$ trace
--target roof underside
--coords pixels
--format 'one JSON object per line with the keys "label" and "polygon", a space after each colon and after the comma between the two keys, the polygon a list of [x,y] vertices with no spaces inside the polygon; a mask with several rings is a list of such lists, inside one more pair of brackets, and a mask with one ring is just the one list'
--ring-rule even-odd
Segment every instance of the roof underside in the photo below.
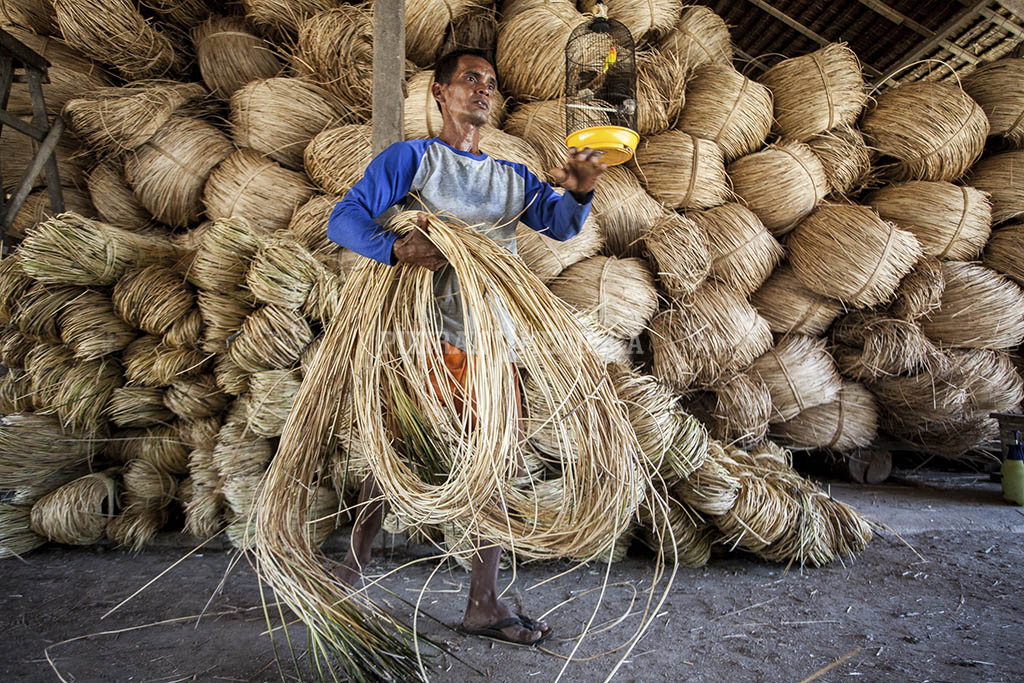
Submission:
{"label": "roof underside", "polygon": [[925,79],[949,80],[956,77],[941,62],[949,66],[961,77],[976,67],[1020,50],[1024,39],[1024,0],[702,0],[703,4],[713,9],[729,24],[739,60],[747,62],[746,73],[754,75],[785,58],[809,53],[830,42],[847,42],[861,60],[868,80],[885,88],[897,83]]}

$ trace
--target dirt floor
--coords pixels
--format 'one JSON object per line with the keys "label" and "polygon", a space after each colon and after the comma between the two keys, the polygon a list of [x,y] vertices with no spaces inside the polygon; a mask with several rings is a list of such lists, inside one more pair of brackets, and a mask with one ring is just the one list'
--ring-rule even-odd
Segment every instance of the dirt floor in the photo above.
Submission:
{"label": "dirt floor", "polygon": [[[648,633],[618,669],[618,681],[1001,681],[1022,680],[1020,646],[1024,625],[1021,572],[1024,568],[1024,512],[1001,501],[997,485],[971,475],[941,475],[867,487],[832,485],[833,495],[888,526],[855,561],[819,569],[789,569],[737,554],[722,554],[700,570],[680,570]],[[188,553],[178,536],[168,535],[138,556],[100,546],[78,549],[49,545],[18,561],[7,560],[0,565],[0,613],[4,614],[0,652],[0,681],[52,681],[116,681],[151,682],[312,680],[305,661],[302,629],[291,628],[297,666],[279,636],[280,671],[267,635],[258,584],[247,562],[228,550],[206,548],[189,556],[108,617],[102,616]],[[422,563],[391,574],[376,595],[398,614],[412,613],[396,596],[412,602],[422,595],[421,631],[445,643],[451,652],[424,660],[430,680],[553,681],[556,677],[572,682],[602,680],[618,663],[623,653],[608,654],[629,639],[640,623],[651,578],[651,562],[640,556],[612,566],[599,607],[605,566],[584,567],[544,584],[540,583],[571,566],[550,563],[522,566],[509,594],[535,616],[543,613],[558,635],[541,650],[505,646],[454,632],[468,584],[468,576],[459,569],[438,571],[422,590],[435,564]],[[371,571],[385,574],[416,557],[414,548],[388,547]],[[590,633],[577,647],[573,662],[565,665],[586,623],[592,619]],[[343,540],[330,542],[331,553],[340,557]]]}

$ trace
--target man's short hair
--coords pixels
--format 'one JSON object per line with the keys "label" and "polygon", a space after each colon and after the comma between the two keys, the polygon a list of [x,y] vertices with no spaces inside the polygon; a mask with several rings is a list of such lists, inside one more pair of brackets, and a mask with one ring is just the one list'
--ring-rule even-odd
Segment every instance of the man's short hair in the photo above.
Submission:
{"label": "man's short hair", "polygon": [[434,72],[434,82],[445,84],[449,84],[456,71],[460,58],[464,56],[471,56],[480,58],[493,65],[487,53],[483,50],[471,48],[461,48],[452,51],[444,55],[436,62]]}

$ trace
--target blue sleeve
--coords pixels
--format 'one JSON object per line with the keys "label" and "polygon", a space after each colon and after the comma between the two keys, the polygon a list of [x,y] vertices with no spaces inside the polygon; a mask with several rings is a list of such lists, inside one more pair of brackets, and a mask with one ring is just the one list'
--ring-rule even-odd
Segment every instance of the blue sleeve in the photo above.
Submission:
{"label": "blue sleeve", "polygon": [[328,220],[327,231],[328,238],[340,245],[364,256],[389,265],[395,265],[392,249],[398,235],[376,223],[375,219],[407,195],[426,147],[405,142],[397,142],[388,147],[370,162],[363,176],[335,206]]}
{"label": "blue sleeve", "polygon": [[541,181],[521,164],[515,164],[516,170],[525,178],[525,191],[526,209],[520,220],[531,228],[559,241],[566,241],[579,233],[590,211],[593,190],[586,194],[581,204],[568,190],[562,196],[555,192],[551,185]]}

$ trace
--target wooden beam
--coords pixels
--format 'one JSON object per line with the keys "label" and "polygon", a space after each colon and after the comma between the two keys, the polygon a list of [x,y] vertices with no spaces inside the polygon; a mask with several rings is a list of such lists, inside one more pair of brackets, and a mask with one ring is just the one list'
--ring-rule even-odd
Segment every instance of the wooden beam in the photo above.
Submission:
{"label": "wooden beam", "polygon": [[[64,121],[59,117],[55,117],[54,122],[47,136],[38,149],[29,166],[25,171],[9,202],[6,207],[6,211],[2,219],[2,227],[5,232],[11,225],[23,202],[30,192],[35,178],[44,170],[48,161],[52,160],[57,144],[64,129]],[[57,185],[54,191],[60,192],[59,180]]]}
{"label": "wooden beam", "polygon": [[1024,0],[997,0],[998,4],[1017,16],[1019,19],[1024,20]]}
{"label": "wooden beam", "polygon": [[[927,38],[935,37],[935,32],[907,17],[879,0],[858,0],[864,5],[898,25],[902,25]],[[939,46],[967,62],[973,64],[978,63],[978,57],[962,47],[948,40],[941,40]]]}
{"label": "wooden beam", "polygon": [[[983,8],[980,12],[981,15],[999,27],[1019,37],[1024,37],[1024,28],[1016,24],[1011,20],[995,13],[987,8]],[[1021,19],[1024,19],[1024,15],[1022,15]]]}
{"label": "wooden beam", "polygon": [[373,4],[373,28],[374,32],[373,55],[372,147],[374,156],[392,144],[403,139],[403,121],[404,99],[403,89],[405,60],[405,0],[376,0]]}
{"label": "wooden beam", "polygon": [[5,51],[10,54],[13,58],[25,66],[35,68],[45,72],[50,67],[50,63],[46,59],[39,55],[2,29],[0,29],[0,50]]}
{"label": "wooden beam", "polygon": [[[822,46],[828,45],[832,42],[804,25],[783,12],[772,6],[763,0],[746,0],[749,2],[793,29]],[[880,71],[869,64],[862,62],[862,67],[871,74],[877,76],[881,75]]]}

